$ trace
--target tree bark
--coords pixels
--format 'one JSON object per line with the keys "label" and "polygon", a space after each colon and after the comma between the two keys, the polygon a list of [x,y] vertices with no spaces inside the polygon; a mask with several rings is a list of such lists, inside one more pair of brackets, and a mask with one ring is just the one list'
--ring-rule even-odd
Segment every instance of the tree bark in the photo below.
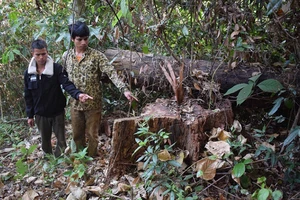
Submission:
{"label": "tree bark", "polygon": [[151,132],[156,133],[162,129],[167,132],[172,133],[169,138],[171,143],[176,143],[176,147],[189,152],[185,161],[189,164],[193,163],[200,159],[200,155],[203,151],[208,139],[206,132],[211,130],[215,127],[227,128],[227,126],[231,126],[233,119],[233,113],[231,107],[231,103],[227,100],[220,102],[215,110],[203,109],[196,100],[190,99],[185,101],[182,105],[178,106],[176,102],[166,99],[158,99],[155,103],[148,104],[144,109],[140,117],[124,118],[114,120],[112,136],[112,151],[110,155],[109,164],[108,177],[120,176],[129,171],[132,167],[136,167],[136,162],[143,152],[140,151],[133,155],[133,152],[138,148],[138,144],[135,141],[136,133],[138,129],[138,125],[146,116],[151,117],[148,123]]}
{"label": "tree bark", "polygon": [[[255,74],[262,73],[259,81],[271,78],[278,80],[284,85],[293,86],[297,89],[300,87],[299,69],[294,66],[290,65],[284,70],[279,67],[265,67],[258,63],[241,64],[234,68],[229,67],[226,63],[212,62],[211,61],[199,60],[184,59],[185,68],[184,72],[185,82],[185,86],[195,90],[194,84],[199,82],[199,78],[205,78],[220,85],[220,92],[224,93],[233,86],[240,83],[247,83],[249,78]],[[160,66],[164,65],[167,61],[171,63],[173,68],[178,78],[179,66],[177,62],[171,57],[162,56],[129,51],[127,50],[117,50],[109,49],[104,52],[109,60],[113,60],[113,64],[118,71],[122,71],[123,75],[131,85],[133,87],[159,91],[159,90],[163,91],[171,88],[162,71]],[[202,75],[198,76],[201,71]]]}

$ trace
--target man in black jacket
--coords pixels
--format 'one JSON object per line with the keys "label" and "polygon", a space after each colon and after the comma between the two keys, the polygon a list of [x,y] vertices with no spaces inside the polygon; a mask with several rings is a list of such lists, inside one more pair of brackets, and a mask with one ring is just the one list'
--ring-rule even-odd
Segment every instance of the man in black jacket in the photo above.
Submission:
{"label": "man in black jacket", "polygon": [[62,91],[61,87],[73,97],[73,98],[83,102],[93,98],[77,89],[73,83],[69,80],[68,75],[64,68],[59,64],[55,63],[48,54],[46,41],[39,39],[32,41],[31,48],[32,58],[28,68],[24,73],[24,81],[25,89],[24,87],[26,107],[26,114],[28,118],[28,125],[32,128],[36,122],[42,141],[42,148],[45,153],[52,154],[51,136],[53,131],[57,139],[54,155],[59,157],[66,147],[65,130],[65,114],[64,110],[66,105],[66,99]]}

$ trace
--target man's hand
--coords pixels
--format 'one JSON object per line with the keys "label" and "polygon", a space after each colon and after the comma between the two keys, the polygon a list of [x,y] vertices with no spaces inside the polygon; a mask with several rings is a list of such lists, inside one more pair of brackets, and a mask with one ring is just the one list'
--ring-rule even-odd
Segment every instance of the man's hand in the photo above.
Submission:
{"label": "man's hand", "polygon": [[34,127],[34,119],[32,118],[28,118],[27,122],[28,124],[31,128]]}
{"label": "man's hand", "polygon": [[138,98],[136,97],[129,91],[125,91],[124,94],[125,96],[130,102],[134,100],[138,102],[140,100],[136,99]]}
{"label": "man's hand", "polygon": [[80,95],[79,93],[79,101],[83,103],[85,103],[88,99],[92,99],[94,98],[86,94],[81,93]]}

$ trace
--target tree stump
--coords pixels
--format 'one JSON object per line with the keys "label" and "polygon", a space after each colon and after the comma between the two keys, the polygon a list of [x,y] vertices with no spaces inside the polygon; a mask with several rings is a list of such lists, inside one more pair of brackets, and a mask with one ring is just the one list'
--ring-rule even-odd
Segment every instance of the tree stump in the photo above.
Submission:
{"label": "tree stump", "polygon": [[176,142],[175,147],[185,150],[189,152],[188,156],[185,161],[190,165],[200,159],[200,156],[209,137],[205,133],[215,127],[227,128],[229,126],[233,123],[233,114],[230,101],[228,100],[224,100],[218,103],[214,110],[202,108],[198,100],[194,99],[185,100],[185,101],[182,105],[178,106],[176,102],[168,99],[157,99],[155,103],[147,104],[140,117],[123,118],[114,120],[112,135],[112,150],[109,161],[109,167],[107,175],[109,178],[122,175],[136,167],[136,160],[140,157],[142,152],[137,152],[134,156],[133,153],[138,146],[138,145],[135,141],[135,133],[139,127],[138,123],[142,121],[146,116],[151,117],[148,123],[151,132],[157,132],[162,129],[167,132],[171,132],[170,139],[172,144]]}

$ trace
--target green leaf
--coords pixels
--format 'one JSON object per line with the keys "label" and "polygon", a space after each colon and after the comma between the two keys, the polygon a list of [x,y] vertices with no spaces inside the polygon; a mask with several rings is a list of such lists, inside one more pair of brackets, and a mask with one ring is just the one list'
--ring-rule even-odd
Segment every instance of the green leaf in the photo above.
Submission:
{"label": "green leaf", "polygon": [[65,38],[69,38],[69,35],[71,35],[67,32],[61,32],[60,34],[59,32],[59,37],[54,41],[58,43],[61,41]]}
{"label": "green leaf", "polygon": [[149,53],[149,49],[148,46],[144,45],[142,48],[143,53],[148,54]]}
{"label": "green leaf", "polygon": [[270,116],[277,112],[277,111],[279,108],[281,104],[284,99],[285,98],[281,97],[277,99],[272,103],[275,104],[271,110],[268,114]]}
{"label": "green leaf", "polygon": [[267,189],[263,188],[259,190],[257,198],[259,200],[267,200],[270,194],[270,191]]}
{"label": "green leaf", "polygon": [[118,18],[116,17],[113,19],[112,23],[112,27],[113,27],[118,23],[118,19],[119,19],[120,19],[122,15],[122,11],[120,10],[117,14]]}
{"label": "green leaf", "polygon": [[74,140],[72,140],[71,139],[70,144],[71,153],[75,153],[77,151],[76,144]]}
{"label": "green leaf", "polygon": [[16,164],[16,169],[19,174],[23,176],[25,176],[28,170],[28,168],[27,164],[24,163],[22,159],[21,159],[17,161]]}
{"label": "green leaf", "polygon": [[247,87],[246,85],[242,90],[241,89],[237,97],[237,105],[241,105],[250,95],[252,93],[253,83],[251,82],[250,81],[248,85],[247,83]]}
{"label": "green leaf", "polygon": [[9,51],[9,59],[10,63],[12,61],[14,61],[15,57],[14,58],[14,53],[11,51]]}
{"label": "green leaf", "polygon": [[237,92],[239,90],[240,90],[248,85],[249,84],[243,83],[239,84],[238,84],[229,89],[228,90],[224,95],[224,96]]}
{"label": "green leaf", "polygon": [[285,98],[284,100],[284,104],[288,109],[292,109],[294,105],[294,102],[292,98]]}
{"label": "green leaf", "polygon": [[189,31],[187,27],[184,25],[182,29],[182,31],[185,36],[189,35]]}
{"label": "green leaf", "polygon": [[72,175],[72,171],[71,170],[67,170],[69,171],[66,171],[62,174],[65,174],[63,175],[68,177]]}
{"label": "green leaf", "polygon": [[37,147],[37,145],[33,145],[29,147],[31,148],[28,149],[28,155],[32,153],[33,151],[34,153],[34,151]]}
{"label": "green leaf", "polygon": [[262,74],[257,74],[259,75],[256,75],[248,79],[251,81],[254,83],[255,83]]}
{"label": "green leaf", "polygon": [[5,52],[2,56],[2,63],[4,64],[8,64],[8,52]]}
{"label": "green leaf", "polygon": [[300,128],[298,125],[296,128],[292,130],[286,139],[284,140],[283,147],[289,145],[297,136],[300,137]]}
{"label": "green leaf", "polygon": [[[236,45],[236,48],[241,47],[242,47],[243,43],[242,45],[242,38],[240,37],[238,37]],[[243,48],[242,49],[243,51]]]}
{"label": "green leaf", "polygon": [[266,14],[267,16],[271,14],[279,8],[281,7],[282,1],[283,0],[271,0],[267,6],[267,14]]}
{"label": "green leaf", "polygon": [[247,159],[242,162],[246,165],[252,163],[254,161],[251,159]]}
{"label": "green leaf", "polygon": [[21,55],[21,52],[17,49],[14,49],[12,50],[13,52],[14,53],[18,55]]}
{"label": "green leaf", "polygon": [[152,158],[152,160],[155,164],[156,162],[157,164],[158,158],[157,154],[154,154]]}
{"label": "green leaf", "polygon": [[273,193],[272,191],[272,196],[274,200],[279,200],[283,198],[283,195],[281,191],[277,190],[276,189]]}
{"label": "green leaf", "polygon": [[8,18],[13,21],[16,21],[18,18],[18,14],[17,13],[19,12],[15,11],[12,11],[14,12],[10,12],[8,15]]}
{"label": "green leaf", "polygon": [[261,82],[257,85],[262,91],[266,92],[275,93],[283,89],[283,88],[282,84],[278,81],[274,79],[269,79],[265,80]]}
{"label": "green leaf", "polygon": [[242,188],[249,188],[251,185],[251,181],[249,177],[245,175],[243,175],[240,177],[240,181]]}
{"label": "green leaf", "polygon": [[126,16],[128,12],[127,0],[121,0],[121,4],[120,5],[123,17],[124,16]]}
{"label": "green leaf", "polygon": [[239,163],[235,165],[233,169],[233,175],[238,178],[242,176],[245,172],[245,164],[243,163]]}
{"label": "green leaf", "polygon": [[199,177],[203,176],[204,172],[201,170],[199,170],[196,175],[196,177]]}
{"label": "green leaf", "polygon": [[174,160],[169,160],[171,161],[167,161],[169,162],[167,163],[175,167],[179,167],[182,165],[180,163]]}
{"label": "green leaf", "polygon": [[260,184],[267,182],[266,181],[266,177],[265,176],[261,176],[263,177],[259,177],[257,180],[257,183]]}

